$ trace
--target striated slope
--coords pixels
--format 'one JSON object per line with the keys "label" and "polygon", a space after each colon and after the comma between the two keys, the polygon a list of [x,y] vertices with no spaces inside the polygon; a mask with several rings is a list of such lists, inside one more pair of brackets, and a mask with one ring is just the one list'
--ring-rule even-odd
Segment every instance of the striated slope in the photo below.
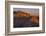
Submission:
{"label": "striated slope", "polygon": [[[16,20],[18,22],[18,25],[20,23],[20,24],[24,24],[25,27],[27,25],[28,26],[29,23],[29,26],[31,26],[31,24],[33,24],[33,26],[35,26],[39,24],[39,16],[36,16],[29,13],[26,13],[22,11],[18,11],[16,12],[14,11],[14,15],[16,17]],[[37,24],[35,24],[36,22]],[[35,24],[35,25],[34,24]]]}

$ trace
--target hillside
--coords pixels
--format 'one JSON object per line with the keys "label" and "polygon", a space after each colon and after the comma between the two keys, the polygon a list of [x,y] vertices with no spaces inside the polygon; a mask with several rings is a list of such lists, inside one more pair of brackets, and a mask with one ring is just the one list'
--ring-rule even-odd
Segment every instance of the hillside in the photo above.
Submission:
{"label": "hillside", "polygon": [[[39,16],[36,16],[29,13],[26,13],[22,11],[19,11],[15,12],[14,10],[14,15],[16,18],[16,22],[17,20],[20,24],[20,22],[24,23],[24,21],[29,24],[32,22],[32,24],[38,23],[36,25],[39,23]],[[34,24],[34,26],[35,26],[35,25]]]}

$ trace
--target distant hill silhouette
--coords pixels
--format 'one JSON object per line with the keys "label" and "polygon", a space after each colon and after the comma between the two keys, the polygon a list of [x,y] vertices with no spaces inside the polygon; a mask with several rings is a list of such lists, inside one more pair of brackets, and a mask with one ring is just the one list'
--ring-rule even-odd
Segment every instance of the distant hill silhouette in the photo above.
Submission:
{"label": "distant hill silhouette", "polygon": [[30,16],[30,14],[22,11],[19,11],[15,12],[14,10],[15,16],[16,16],[20,17],[21,15],[21,17],[25,16],[27,16],[25,17]]}

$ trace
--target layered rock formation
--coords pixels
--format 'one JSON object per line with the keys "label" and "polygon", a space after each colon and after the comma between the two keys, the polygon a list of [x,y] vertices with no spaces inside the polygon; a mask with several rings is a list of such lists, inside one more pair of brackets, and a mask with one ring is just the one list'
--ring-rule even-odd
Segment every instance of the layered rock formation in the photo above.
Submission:
{"label": "layered rock formation", "polygon": [[18,27],[33,27],[31,26],[35,27],[33,26],[39,26],[39,16],[32,15],[32,13],[30,14],[31,13],[26,13],[22,11],[14,11],[14,28],[15,26]]}

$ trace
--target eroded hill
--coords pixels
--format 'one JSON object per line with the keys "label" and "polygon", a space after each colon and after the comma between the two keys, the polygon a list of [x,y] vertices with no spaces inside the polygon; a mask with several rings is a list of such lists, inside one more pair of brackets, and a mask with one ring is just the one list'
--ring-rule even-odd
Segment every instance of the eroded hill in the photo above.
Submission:
{"label": "eroded hill", "polygon": [[[30,14],[31,13],[26,13],[22,11],[14,11],[14,17],[16,17],[16,22],[17,20],[20,24],[22,22],[24,25],[24,21],[29,24],[32,22],[32,24],[38,23],[35,25],[37,26],[37,24],[39,24],[39,16],[32,15],[32,13]],[[35,26],[34,24],[33,26]]]}

